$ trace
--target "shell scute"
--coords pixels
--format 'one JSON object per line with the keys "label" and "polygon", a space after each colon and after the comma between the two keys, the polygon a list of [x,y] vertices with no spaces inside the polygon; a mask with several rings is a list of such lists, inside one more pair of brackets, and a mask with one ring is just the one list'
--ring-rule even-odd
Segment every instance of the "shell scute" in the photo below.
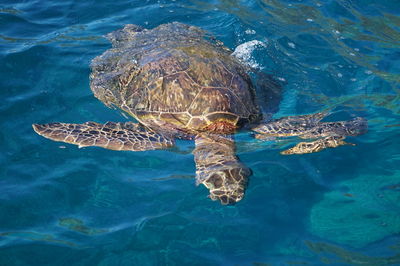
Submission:
{"label": "shell scute", "polygon": [[190,78],[185,72],[180,72],[174,74],[163,77],[160,85],[158,81],[158,83],[150,85],[148,93],[148,103],[149,107],[152,111],[175,112],[182,112],[186,111],[198,92],[201,90],[201,87],[194,83]]}
{"label": "shell scute", "polygon": [[205,128],[208,124],[204,117],[192,117],[189,122],[188,121],[187,127],[193,129],[200,129]]}
{"label": "shell scute", "polygon": [[191,116],[187,113],[161,113],[160,115],[160,119],[170,123],[175,123],[173,122],[177,121],[182,125],[186,125],[189,121],[191,118]]}
{"label": "shell scute", "polygon": [[216,112],[218,113],[213,113],[209,114],[206,116],[207,120],[212,121],[216,121],[220,120],[225,121],[230,121],[235,122],[240,118],[236,115],[231,113],[226,113]]}
{"label": "shell scute", "polygon": [[233,76],[231,72],[228,71],[220,61],[214,58],[197,58],[194,61],[193,59],[187,72],[194,81],[198,84],[205,87],[229,87]]}
{"label": "shell scute", "polygon": [[247,114],[248,112],[245,107],[242,103],[238,102],[237,97],[234,96],[233,93],[226,88],[212,88],[206,87],[196,96],[196,100],[192,103],[188,111],[192,115],[204,115],[215,112],[222,112],[238,114]]}
{"label": "shell scute", "polygon": [[142,66],[143,72],[151,71],[156,72],[161,76],[170,75],[179,72],[187,70],[189,67],[189,60],[185,54],[179,51],[175,50],[168,51],[170,50],[161,49],[163,50],[156,51],[149,54],[142,58],[139,63]]}

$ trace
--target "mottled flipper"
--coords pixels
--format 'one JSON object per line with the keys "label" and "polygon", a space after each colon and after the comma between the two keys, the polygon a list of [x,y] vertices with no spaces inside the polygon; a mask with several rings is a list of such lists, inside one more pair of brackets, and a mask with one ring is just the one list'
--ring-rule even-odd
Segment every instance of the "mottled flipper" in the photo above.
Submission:
{"label": "mottled flipper", "polygon": [[93,122],[87,122],[83,124],[54,123],[44,124],[33,124],[34,130],[40,135],[55,141],[59,141],[79,145],[79,147],[94,146],[102,147],[107,149],[116,150],[122,150],[139,151],[161,149],[170,147],[174,145],[173,139],[168,138],[156,133],[152,132],[137,124],[129,122],[125,123],[118,123],[108,122],[104,124],[101,124]]}
{"label": "mottled flipper", "polygon": [[301,154],[318,152],[326,148],[333,148],[344,145],[356,145],[354,144],[345,142],[344,137],[340,136],[332,136],[310,142],[301,142],[299,143],[295,146],[287,150],[281,152],[281,154],[285,155],[296,154]]}
{"label": "mottled flipper", "polygon": [[299,136],[303,134],[309,130],[316,127],[319,123],[327,114],[327,113],[322,112],[314,114],[309,115],[293,116],[289,116],[263,123],[251,129],[260,134],[260,136],[256,135],[256,137],[261,139],[267,137],[280,137]]}
{"label": "mottled flipper", "polygon": [[222,204],[233,204],[239,201],[243,198],[245,189],[251,172],[248,168],[241,163],[235,154],[235,147],[234,142],[232,139],[219,136],[198,136],[195,141],[196,147],[193,153],[195,158],[196,168],[196,184],[202,184],[210,190],[210,197],[213,201],[219,199]]}
{"label": "mottled flipper", "polygon": [[367,122],[364,118],[358,117],[347,121],[329,122],[319,122],[328,114],[324,113],[316,113],[318,114],[286,117],[266,123],[264,123],[252,129],[258,133],[255,138],[261,139],[265,139],[269,137],[285,137],[296,136],[305,139],[318,139],[311,142],[301,142],[294,147],[280,153],[282,154],[299,154],[317,152],[327,148],[332,148],[344,145],[354,145],[344,141],[345,137],[350,136],[356,136],[366,133],[367,129]]}

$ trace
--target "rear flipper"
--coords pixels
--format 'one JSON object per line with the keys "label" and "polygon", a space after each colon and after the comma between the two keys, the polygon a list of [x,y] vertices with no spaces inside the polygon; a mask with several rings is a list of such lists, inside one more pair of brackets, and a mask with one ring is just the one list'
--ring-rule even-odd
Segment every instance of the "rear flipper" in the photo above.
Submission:
{"label": "rear flipper", "polygon": [[235,154],[235,146],[233,140],[219,136],[198,136],[195,140],[196,147],[193,153],[195,157],[196,169],[196,184],[202,184],[210,190],[210,197],[213,201],[219,199],[222,204],[233,204],[239,201],[243,198],[245,189],[251,172],[248,168],[241,163]]}
{"label": "rear flipper", "polygon": [[344,145],[352,145],[354,146],[355,144],[345,142],[344,137],[340,136],[332,136],[310,142],[301,142],[299,143],[295,146],[287,150],[281,152],[281,154],[285,155],[296,154],[301,154],[318,152],[324,149],[329,148],[333,148]]}
{"label": "rear flipper", "polygon": [[33,124],[33,129],[40,135],[55,141],[60,141],[77,145],[80,147],[95,146],[113,150],[122,150],[139,151],[161,149],[170,147],[174,145],[174,140],[148,130],[138,124],[129,122],[125,123],[118,123],[108,122],[104,124],[101,124],[93,122],[87,122],[83,124],[54,123],[44,124]]}
{"label": "rear flipper", "polygon": [[256,135],[256,138],[261,139],[268,139],[268,137],[287,137],[296,136],[305,139],[310,139],[323,138],[310,142],[301,142],[291,149],[281,152],[281,154],[298,154],[318,152],[326,148],[332,148],[344,145],[354,145],[342,141],[348,136],[355,136],[367,133],[367,122],[364,118],[358,117],[347,121],[329,122],[320,122],[326,115],[326,113],[318,113],[311,115],[297,116],[287,117],[262,124],[254,128],[253,130],[260,134]]}

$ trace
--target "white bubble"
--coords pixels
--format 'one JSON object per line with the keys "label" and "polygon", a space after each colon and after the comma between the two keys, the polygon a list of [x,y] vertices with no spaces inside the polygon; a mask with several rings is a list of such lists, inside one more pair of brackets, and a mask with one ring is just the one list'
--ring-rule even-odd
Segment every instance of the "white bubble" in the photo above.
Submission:
{"label": "white bubble", "polygon": [[313,22],[314,20],[310,18],[307,18],[308,23],[309,22]]}
{"label": "white bubble", "polygon": [[294,49],[295,48],[295,44],[291,42],[288,42],[288,46],[289,46]]}
{"label": "white bubble", "polygon": [[256,62],[252,56],[252,52],[256,49],[266,47],[266,43],[256,40],[251,40],[253,41],[246,42],[237,46],[235,50],[232,54],[232,55],[236,57],[245,64],[253,68],[260,68],[260,65]]}
{"label": "white bubble", "polygon": [[336,75],[340,78],[344,77],[343,76],[343,74],[339,73]]}
{"label": "white bubble", "polygon": [[255,34],[256,32],[257,31],[250,29],[245,30],[245,33],[248,34]]}

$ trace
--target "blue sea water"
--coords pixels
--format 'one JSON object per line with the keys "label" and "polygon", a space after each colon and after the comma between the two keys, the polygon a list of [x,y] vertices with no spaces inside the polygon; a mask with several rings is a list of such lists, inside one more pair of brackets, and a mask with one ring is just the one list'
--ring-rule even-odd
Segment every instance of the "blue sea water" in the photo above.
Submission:
{"label": "blue sea water", "polygon": [[[109,1],[1,0],[0,5],[0,191],[0,265],[322,265],[400,265],[400,3],[396,0],[243,0]],[[278,153],[295,142],[260,142],[243,133],[238,136],[238,155],[253,171],[245,198],[235,206],[223,206],[206,198],[207,189],[195,186],[192,141],[179,141],[177,149],[165,151],[119,152],[97,148],[83,148],[50,141],[35,134],[30,124],[47,122],[124,121],[128,120],[115,110],[108,109],[94,97],[89,87],[90,61],[111,46],[102,36],[129,23],[151,28],[174,20],[205,28],[232,49],[254,39],[264,44],[254,51],[248,61],[259,66],[263,72],[273,74],[284,86],[284,94],[277,117],[332,110],[331,121],[361,115],[369,121],[369,133],[348,139],[357,146],[346,146],[306,155],[283,156]]]}

